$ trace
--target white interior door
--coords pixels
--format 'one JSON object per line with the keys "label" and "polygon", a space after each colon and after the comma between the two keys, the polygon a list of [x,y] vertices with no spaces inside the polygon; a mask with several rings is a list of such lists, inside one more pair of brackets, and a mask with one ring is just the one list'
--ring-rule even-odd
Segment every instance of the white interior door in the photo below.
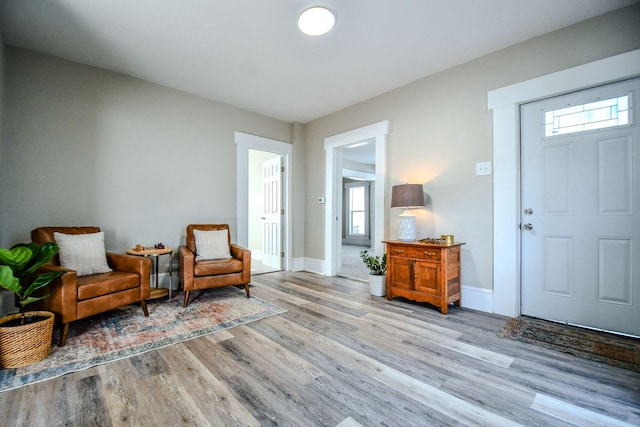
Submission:
{"label": "white interior door", "polygon": [[281,182],[282,172],[282,157],[278,156],[262,163],[263,210],[262,219],[263,257],[262,262],[266,265],[278,269],[282,269],[282,258],[281,254],[282,242],[281,234],[282,212]]}
{"label": "white interior door", "polygon": [[[640,148],[635,99],[640,87],[640,80],[636,79],[524,105],[521,109],[522,152],[522,314],[562,322],[640,336],[640,248],[635,248],[640,242]],[[605,125],[600,130],[589,129]]]}

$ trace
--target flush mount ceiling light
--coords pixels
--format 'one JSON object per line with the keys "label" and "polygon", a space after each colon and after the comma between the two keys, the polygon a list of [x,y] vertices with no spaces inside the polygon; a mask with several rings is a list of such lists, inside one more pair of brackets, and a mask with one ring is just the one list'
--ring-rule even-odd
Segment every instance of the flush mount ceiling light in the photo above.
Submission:
{"label": "flush mount ceiling light", "polygon": [[305,10],[300,15],[298,21],[298,25],[301,31],[306,34],[312,36],[316,36],[325,34],[333,28],[335,21],[335,17],[332,11],[326,8],[317,6]]}

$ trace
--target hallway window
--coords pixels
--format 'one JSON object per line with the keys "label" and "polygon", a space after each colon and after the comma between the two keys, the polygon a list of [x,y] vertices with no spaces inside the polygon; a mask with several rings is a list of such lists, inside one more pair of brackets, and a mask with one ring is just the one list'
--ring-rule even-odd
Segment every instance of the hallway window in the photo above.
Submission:
{"label": "hallway window", "polygon": [[358,245],[370,247],[370,232],[371,226],[370,221],[371,199],[370,201],[371,187],[371,182],[367,181],[357,181],[346,179],[343,183],[342,230],[342,241],[343,245]]}
{"label": "hallway window", "polygon": [[365,235],[366,230],[365,227],[365,216],[366,212],[365,207],[365,186],[349,187],[349,225],[350,235]]}

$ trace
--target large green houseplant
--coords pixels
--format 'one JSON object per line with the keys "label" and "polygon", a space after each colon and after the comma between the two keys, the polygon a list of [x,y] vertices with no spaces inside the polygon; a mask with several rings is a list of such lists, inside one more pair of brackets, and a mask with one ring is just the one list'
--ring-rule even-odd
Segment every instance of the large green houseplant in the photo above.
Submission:
{"label": "large green houseplant", "polygon": [[14,368],[28,365],[44,358],[48,355],[50,349],[54,314],[46,311],[25,312],[25,306],[48,297],[48,295],[39,295],[35,293],[48,285],[53,280],[62,275],[65,271],[58,271],[39,273],[38,269],[49,262],[58,252],[58,246],[54,243],[46,243],[42,246],[35,243],[17,244],[9,249],[0,249],[0,287],[14,293],[20,308],[18,314],[11,314],[0,318],[0,366],[7,368]]}
{"label": "large green houseplant", "polygon": [[386,253],[381,256],[370,255],[367,250],[363,250],[360,254],[363,261],[369,270],[369,288],[371,295],[378,296],[386,296],[386,272],[387,268],[386,259]]}

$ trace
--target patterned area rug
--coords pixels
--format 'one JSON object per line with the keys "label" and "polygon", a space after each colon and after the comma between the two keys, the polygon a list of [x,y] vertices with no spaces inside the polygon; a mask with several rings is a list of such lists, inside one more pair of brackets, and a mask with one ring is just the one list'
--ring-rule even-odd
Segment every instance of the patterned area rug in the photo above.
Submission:
{"label": "patterned area rug", "polygon": [[506,324],[502,330],[496,334],[500,337],[505,337],[559,351],[572,354],[587,359],[602,362],[640,373],[640,339],[633,338],[597,331],[530,318],[511,318]]}
{"label": "patterned area rug", "polygon": [[67,344],[63,347],[56,346],[60,335],[59,329],[54,330],[54,342],[49,356],[41,361],[26,367],[14,369],[0,369],[0,392],[57,377],[68,373],[82,370],[98,365],[140,354],[222,330],[286,312],[286,310],[255,297],[247,299],[245,292],[234,287],[226,287],[206,291],[193,300],[197,292],[191,294],[192,301],[186,309],[182,306],[184,294],[179,294],[170,301],[163,299],[148,302],[149,316],[144,318],[140,305],[128,306],[72,323],[70,329]]}

